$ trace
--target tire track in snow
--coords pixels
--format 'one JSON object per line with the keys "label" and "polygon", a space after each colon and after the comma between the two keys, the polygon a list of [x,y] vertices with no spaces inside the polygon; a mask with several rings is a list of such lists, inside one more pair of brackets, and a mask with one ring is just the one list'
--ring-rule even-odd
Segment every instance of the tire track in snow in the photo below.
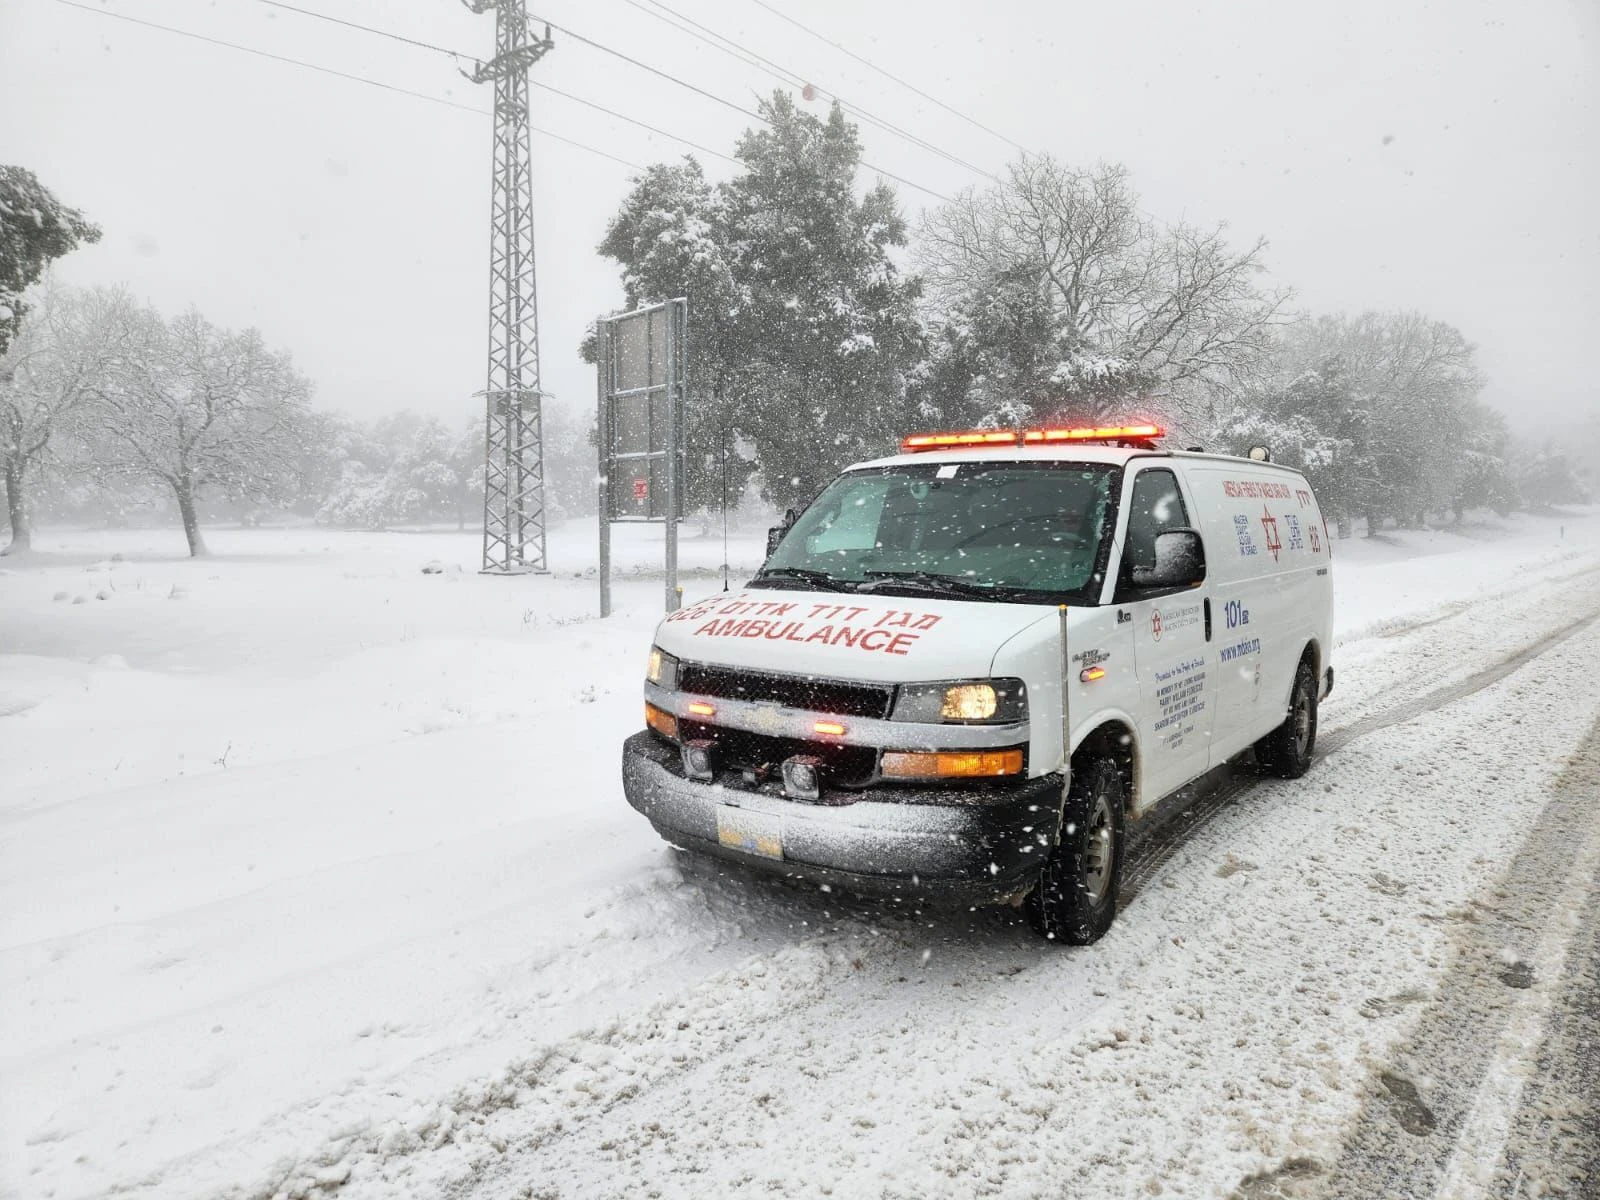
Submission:
{"label": "tire track in snow", "polygon": [[[1442,623],[1475,607],[1516,597],[1527,592],[1530,581],[1525,574],[1514,585],[1480,593],[1476,596],[1449,601],[1439,606],[1407,616],[1379,621],[1335,637],[1335,650],[1377,639],[1392,639],[1413,633],[1421,629]],[[1570,551],[1552,560],[1535,566],[1536,582],[1547,584],[1565,583],[1600,571],[1600,565],[1585,566],[1573,571],[1545,574],[1540,573],[1550,568],[1566,566],[1581,556],[1581,552]]]}
{"label": "tire track in snow", "polygon": [[[1591,1123],[1598,1097],[1581,1095],[1584,1074],[1598,1064],[1581,1059],[1557,1065],[1579,1076],[1578,1087],[1541,1108],[1557,1122],[1587,1127],[1583,1135],[1542,1147],[1512,1136],[1538,1120],[1520,1106],[1524,1088],[1537,1071],[1546,1019],[1563,993],[1592,1009],[1595,997],[1575,994],[1565,973],[1568,950],[1586,927],[1594,940],[1600,908],[1593,886],[1600,863],[1600,725],[1597,721],[1552,788],[1547,804],[1496,885],[1456,916],[1452,964],[1434,996],[1400,996],[1390,1007],[1374,1006],[1374,1020],[1420,1001],[1416,1030],[1375,1068],[1368,1099],[1331,1168],[1301,1160],[1244,1182],[1240,1190],[1246,1200],[1269,1196],[1362,1200],[1374,1195],[1435,1196],[1442,1200],[1475,1200],[1490,1196],[1565,1194],[1600,1151],[1600,1131]],[[1563,1053],[1594,1053],[1567,1042]],[[1594,1012],[1580,1013],[1593,1024]]]}

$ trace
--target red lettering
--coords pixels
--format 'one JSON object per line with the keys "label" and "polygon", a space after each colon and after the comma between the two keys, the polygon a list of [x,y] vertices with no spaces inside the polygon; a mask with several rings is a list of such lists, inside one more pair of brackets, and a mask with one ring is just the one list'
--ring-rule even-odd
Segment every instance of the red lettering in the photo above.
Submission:
{"label": "red lettering", "polygon": [[833,625],[825,625],[808,636],[805,640],[807,643],[821,640],[826,644],[830,643],[835,631]]}
{"label": "red lettering", "polygon": [[835,645],[843,644],[853,648],[862,637],[865,631],[846,625],[838,628],[830,644]]}
{"label": "red lettering", "polygon": [[752,638],[763,636],[765,630],[770,626],[771,622],[759,619],[742,622],[743,628],[740,633],[741,637]]}
{"label": "red lettering", "polygon": [[919,630],[927,630],[931,629],[941,620],[941,616],[937,614],[923,614],[912,628]]}
{"label": "red lettering", "polygon": [[903,656],[907,654],[905,647],[917,640],[918,635],[914,633],[901,633],[895,635],[885,648],[886,653]]}
{"label": "red lettering", "polygon": [[887,640],[891,640],[896,635],[892,635],[886,630],[874,628],[865,632],[860,639],[860,646],[863,650],[874,651],[882,649],[885,644],[882,640],[869,644],[869,639],[879,638]]}
{"label": "red lettering", "polygon": [[694,635],[697,636],[704,634],[715,636],[719,621],[712,619],[694,630]]}

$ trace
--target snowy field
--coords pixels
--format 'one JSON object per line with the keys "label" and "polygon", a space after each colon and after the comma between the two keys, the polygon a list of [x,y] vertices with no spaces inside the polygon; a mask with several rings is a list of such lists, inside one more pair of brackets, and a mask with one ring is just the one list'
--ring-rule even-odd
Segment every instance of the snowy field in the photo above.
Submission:
{"label": "snowy field", "polygon": [[[1248,1175],[1334,1154],[1418,1007],[1383,998],[1431,995],[1450,959],[1451,915],[1486,891],[1600,713],[1600,626],[1591,624],[1503,679],[1455,703],[1348,743],[1298,782],[1263,784],[1205,826],[1162,867],[1099,945],[1074,952],[1036,942],[1013,912],[908,913],[681,860],[621,798],[618,745],[640,725],[641,670],[663,590],[652,530],[618,531],[617,615],[598,621],[592,525],[571,525],[552,537],[550,577],[478,577],[478,537],[451,533],[362,535],[314,530],[207,531],[213,558],[185,560],[177,532],[41,533],[34,556],[0,562],[0,1195],[20,1197],[406,1197],[1226,1195]],[[1337,689],[1323,711],[1324,735],[1480,671],[1600,607],[1600,511],[1336,543]],[[688,599],[720,589],[721,539],[685,539]],[[760,538],[734,541],[735,587],[760,557]]]}

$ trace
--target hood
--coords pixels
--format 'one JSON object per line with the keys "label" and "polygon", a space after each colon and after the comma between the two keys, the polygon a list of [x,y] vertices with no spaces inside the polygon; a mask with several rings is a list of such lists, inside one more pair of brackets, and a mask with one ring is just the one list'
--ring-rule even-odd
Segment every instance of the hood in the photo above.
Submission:
{"label": "hood", "polygon": [[881,682],[905,682],[987,676],[998,648],[1028,626],[1057,616],[1051,606],[963,601],[918,597],[759,589],[713,597],[668,615],[657,629],[656,644],[679,659],[759,670]]}

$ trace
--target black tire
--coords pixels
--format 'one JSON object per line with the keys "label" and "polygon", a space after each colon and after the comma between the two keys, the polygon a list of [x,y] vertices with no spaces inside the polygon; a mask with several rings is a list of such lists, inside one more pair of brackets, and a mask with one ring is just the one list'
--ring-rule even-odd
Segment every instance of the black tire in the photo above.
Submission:
{"label": "black tire", "polygon": [[1122,773],[1110,758],[1096,757],[1074,770],[1064,807],[1061,840],[1042,867],[1038,883],[1025,899],[1025,910],[1033,930],[1049,939],[1074,945],[1088,945],[1098,940],[1112,924],[1116,914],[1123,855],[1125,794]]}
{"label": "black tire", "polygon": [[1310,662],[1302,660],[1297,669],[1284,722],[1279,727],[1255,744],[1256,755],[1259,763],[1271,773],[1287,779],[1299,778],[1305,774],[1312,761],[1317,731],[1319,690],[1315,671]]}

